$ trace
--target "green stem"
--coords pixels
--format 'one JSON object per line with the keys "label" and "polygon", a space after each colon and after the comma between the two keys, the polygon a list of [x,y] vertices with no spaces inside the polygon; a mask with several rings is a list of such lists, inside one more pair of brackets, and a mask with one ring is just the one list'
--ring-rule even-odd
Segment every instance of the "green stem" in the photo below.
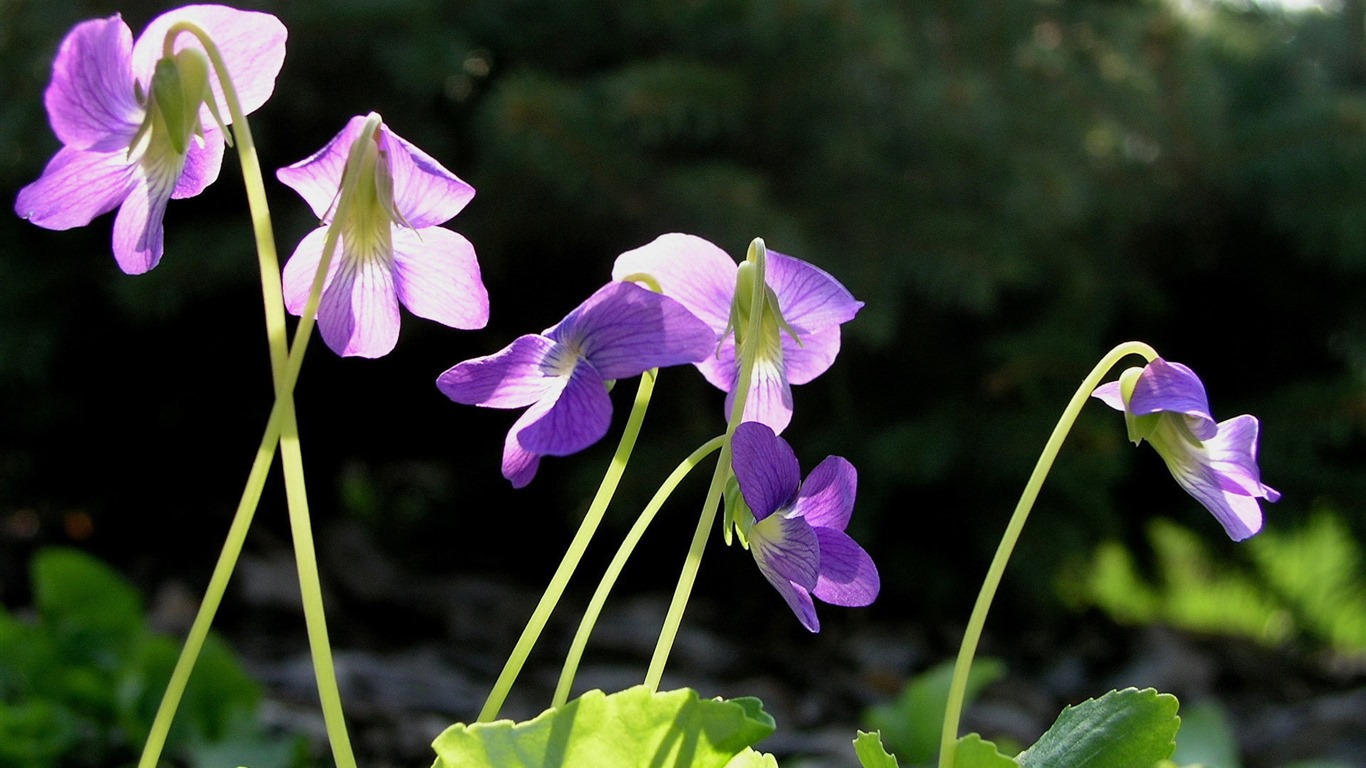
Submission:
{"label": "green stem", "polygon": [[587,641],[611,590],[638,542],[660,509],[678,485],[704,458],[720,448],[724,441],[724,437],[717,437],[705,443],[696,450],[671,473],[647,505],[624,539],[592,597],[574,637],[559,679],[551,706],[556,709],[566,703]]}
{"label": "green stem", "polygon": [[[328,638],[307,506],[306,490],[292,392],[313,323],[312,313],[306,314],[296,334],[297,354],[290,356],[278,259],[263,179],[250,128],[221,54],[208,34],[192,23],[179,23],[168,29],[166,47],[182,31],[197,37],[215,68],[229,113],[241,161],[244,184],[251,213],[261,279],[268,343],[276,401],[262,447],[278,437],[308,635],[326,728],[338,768],[354,768],[356,764],[347,733]],[[268,470],[270,456],[262,459],[260,449],[249,482],[196,623],[203,617],[202,634],[207,632],[259,500],[260,488],[252,492],[251,478]],[[170,688],[163,699],[164,725],[155,733],[156,745],[144,750],[142,768],[155,766],[173,715],[203,641],[202,637],[193,645],[188,641],[176,669],[186,668],[173,696]],[[315,309],[336,239],[331,231],[308,304]],[[273,447],[261,449],[273,454]]]}
{"label": "green stem", "polygon": [[730,469],[732,440],[735,429],[742,419],[756,357],[754,350],[761,346],[759,334],[766,298],[766,249],[762,239],[757,238],[751,243],[747,259],[755,266],[746,339],[753,340],[751,344],[737,346],[740,367],[735,386],[733,401],[718,459],[698,523],[649,665],[644,682],[651,690],[657,690],[697,575],[705,546],[719,506]]}
{"label": "green stem", "polygon": [[1065,439],[1085,403],[1110,369],[1126,356],[1139,355],[1151,361],[1158,355],[1149,345],[1138,342],[1127,342],[1119,345],[1106,354],[1085,378],[1068,403],[1045,446],[1018,502],[986,575],[969,620],[955,665],[944,716],[938,767],[951,768],[954,764],[958,730],[965,698],[970,669],[989,609],[1007,564],[1043,483]]}
{"label": "green stem", "polygon": [[653,369],[642,375],[632,410],[613,458],[586,515],[494,685],[478,717],[478,722],[489,722],[496,718],[525,662],[586,550],[609,505],[633,451],[652,393],[657,371]]}

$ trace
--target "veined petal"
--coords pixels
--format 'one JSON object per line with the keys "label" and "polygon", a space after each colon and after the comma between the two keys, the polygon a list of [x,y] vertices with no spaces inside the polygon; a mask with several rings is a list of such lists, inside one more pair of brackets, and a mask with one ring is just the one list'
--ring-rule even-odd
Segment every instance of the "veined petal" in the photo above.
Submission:
{"label": "veined petal", "polygon": [[660,235],[650,243],[619,255],[614,265],[611,278],[619,281],[639,272],[649,274],[659,283],[664,294],[678,301],[719,335],[728,326],[736,285],[737,265],[722,249],[699,237],[677,233]]}
{"label": "veined petal", "polygon": [[518,433],[528,424],[542,416],[545,409],[551,405],[554,401],[548,400],[541,404],[534,405],[520,416],[506,435],[501,469],[503,476],[510,481],[514,488],[524,488],[534,477],[539,467],[540,455],[529,451],[520,444],[517,438]]}
{"label": "veined petal", "polygon": [[16,199],[15,210],[19,216],[47,229],[63,230],[86,225],[95,217],[111,210],[124,201],[136,182],[137,164],[127,162],[126,151],[94,152],[64,147],[49,162],[40,178],[21,189]]}
{"label": "veined petal", "polygon": [[[282,286],[286,308],[291,314],[302,315],[321,259],[322,252],[329,226],[317,227],[304,237],[286,262],[282,276]],[[329,268],[329,274],[324,283],[325,287],[333,281],[341,260],[339,253],[341,245],[339,241]]]}
{"label": "veined petal", "polygon": [[699,361],[712,352],[715,336],[711,330],[678,302],[635,284],[615,282],[604,286],[544,334],[579,350],[604,379],[622,379],[637,375],[649,369]]}
{"label": "veined petal", "polygon": [[813,589],[819,577],[820,553],[818,539],[812,528],[804,519],[795,516],[771,515],[752,525],[748,537],[751,551],[762,572],[776,587],[780,582],[789,581],[805,590]]}
{"label": "veined petal", "polygon": [[123,272],[132,275],[145,273],[156,266],[163,254],[164,244],[163,222],[165,209],[178,177],[178,168],[168,169],[158,172],[151,172],[136,181],[120,208],[115,221],[113,236],[114,255]]}
{"label": "veined petal", "polygon": [[527,450],[540,455],[566,456],[575,453],[595,443],[607,433],[611,417],[611,402],[605,382],[592,366],[581,359],[567,377],[558,377],[564,388],[556,395],[550,395],[554,401],[541,418],[529,423],[517,433],[517,440]]}
{"label": "veined petal", "polygon": [[713,351],[700,361],[696,362],[695,366],[708,382],[724,392],[731,392],[738,377],[738,368],[735,357],[735,345],[733,335],[727,335],[714,346]]}
{"label": "veined petal", "polygon": [[842,531],[823,527],[814,527],[819,544],[820,556],[818,581],[812,591],[815,597],[829,604],[851,607],[865,606],[871,604],[880,590],[880,577],[870,556],[850,537]]}
{"label": "veined petal", "polygon": [[416,315],[459,329],[477,329],[487,325],[489,309],[488,297],[473,246],[461,235],[439,227],[429,227],[416,231],[394,226],[392,233],[395,282],[400,302]]}
{"label": "veined petal", "polygon": [[1262,498],[1272,502],[1279,500],[1280,493],[1262,483],[1256,461],[1259,421],[1251,415],[1242,415],[1219,423],[1216,436],[1204,442],[1210,466],[1221,479],[1221,488],[1229,492]]}
{"label": "veined petal", "polygon": [[1190,432],[1203,441],[1213,437],[1216,431],[1216,423],[1211,415],[1205,390],[1201,381],[1191,369],[1179,363],[1169,363],[1159,357],[1148,364],[1138,378],[1128,404],[1130,412],[1137,416],[1161,412],[1185,415]]}
{"label": "veined petal", "polygon": [[351,147],[359,136],[366,120],[366,116],[355,116],[350,119],[341,131],[328,142],[324,147],[307,158],[277,171],[276,175],[278,179],[301,195],[320,220],[329,220],[339,191],[345,166]]}
{"label": "veined petal", "polygon": [[[221,5],[190,5],[174,9],[153,19],[134,44],[132,54],[132,73],[145,87],[149,86],[156,63],[162,56],[165,35],[172,25],[181,22],[193,23],[205,31],[220,51],[244,113],[249,114],[263,105],[273,92],[275,81],[283,63],[287,30],[275,16],[267,13],[240,10]],[[230,124],[231,118],[218,77],[210,77],[210,85],[223,120]],[[192,34],[182,33],[176,37],[174,51],[191,47],[203,51],[203,46]],[[201,108],[200,120],[206,127],[215,123],[207,108]]]}
{"label": "veined petal", "polygon": [[788,323],[800,331],[815,332],[852,320],[864,303],[853,299],[852,294],[830,274],[807,262],[770,250],[767,254],[766,281],[777,297],[782,314]]}
{"label": "veined petal", "polygon": [[172,199],[183,199],[195,196],[215,180],[219,174],[224,151],[224,143],[221,133],[215,128],[206,128],[203,137],[192,137],[176,187],[171,195]]}
{"label": "veined petal", "polygon": [[331,274],[322,295],[317,316],[317,326],[327,345],[339,355],[375,358],[388,354],[395,346],[400,325],[399,308],[391,270],[386,260],[373,254],[358,254],[350,251],[351,245],[343,235],[338,246],[343,252],[334,257],[341,261],[336,272]]}
{"label": "veined petal", "polygon": [[438,225],[449,220],[465,207],[475,194],[474,188],[456,176],[420,149],[382,125],[378,131],[381,150],[387,154],[393,183],[393,195],[395,208],[412,227],[419,229]]}
{"label": "veined petal", "polygon": [[563,377],[547,371],[546,362],[557,344],[552,340],[540,335],[525,335],[515,340],[507,347],[495,354],[462,362],[444,372],[438,378],[436,386],[454,402],[497,408],[514,408],[523,407],[547,398],[564,386]]}
{"label": "veined petal", "polygon": [[826,371],[833,363],[840,349],[841,333],[838,324],[820,331],[803,333],[799,343],[784,331],[780,331],[780,335],[785,365],[786,377],[789,383],[799,385],[807,383]]}
{"label": "veined petal", "polygon": [[791,504],[797,495],[801,480],[799,464],[790,446],[765,424],[745,421],[736,427],[732,440],[732,467],[745,500],[757,520],[762,522],[775,512]]}
{"label": "veined petal", "polygon": [[829,456],[813,469],[802,484],[793,508],[794,513],[803,516],[812,526],[843,531],[847,526],[853,510],[857,488],[857,473],[852,464],[842,457]]}
{"label": "veined petal", "polygon": [[145,114],[135,97],[131,61],[133,44],[131,32],[119,15],[107,18],[85,21],[75,26],[63,40],[53,63],[53,77],[43,97],[54,133],[67,147],[98,152],[126,151]]}
{"label": "veined petal", "polygon": [[1280,495],[1256,479],[1254,448],[1248,437],[1255,440],[1255,420],[1249,424],[1250,415],[1228,421],[1230,432],[1222,443],[1215,439],[1218,459],[1214,459],[1207,443],[1193,443],[1183,435],[1175,424],[1164,423],[1150,435],[1149,441],[1163,459],[1177,483],[1212,513],[1233,540],[1243,540],[1258,532],[1262,528],[1263,517],[1257,498],[1266,498],[1273,501]]}
{"label": "veined petal", "polygon": [[[776,432],[781,433],[790,423],[793,411],[793,403],[791,389],[787,380],[782,361],[760,357],[755,363],[752,373],[751,386],[746,399],[742,420],[765,423]],[[725,412],[729,416],[734,398],[734,386],[725,399]]]}

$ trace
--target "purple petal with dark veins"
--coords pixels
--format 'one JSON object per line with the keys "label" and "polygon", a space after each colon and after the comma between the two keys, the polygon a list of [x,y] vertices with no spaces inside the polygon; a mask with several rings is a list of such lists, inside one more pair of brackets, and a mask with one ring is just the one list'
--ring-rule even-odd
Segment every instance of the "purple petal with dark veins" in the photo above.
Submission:
{"label": "purple petal with dark veins", "polygon": [[366,116],[355,116],[350,119],[341,131],[321,149],[303,160],[277,170],[276,175],[278,179],[301,195],[319,219],[323,221],[330,220],[339,191],[344,169],[351,147],[359,136]]}
{"label": "purple petal with dark veins", "polygon": [[794,501],[800,482],[800,467],[791,447],[768,426],[758,422],[744,422],[736,427],[732,440],[732,467],[745,500],[757,520],[761,521]]}
{"label": "purple petal with dark veins", "polygon": [[475,194],[474,188],[456,176],[424,152],[382,125],[379,130],[380,149],[387,153],[393,182],[394,206],[411,227],[418,229],[439,225],[449,220],[465,207]]}
{"label": "purple petal with dark veins", "polygon": [[650,369],[699,361],[712,352],[715,337],[711,330],[678,302],[631,283],[610,283],[596,292],[555,326],[545,331],[546,335],[579,350],[604,379],[622,379],[632,377]]}
{"label": "purple petal with dark veins", "polygon": [[857,489],[857,473],[852,464],[842,457],[829,456],[814,468],[803,482],[793,508],[795,513],[801,515],[813,526],[843,531],[847,527],[854,506]]}
{"label": "purple petal with dark veins", "polygon": [[63,230],[87,225],[95,217],[113,209],[123,202],[137,182],[137,165],[127,162],[126,151],[90,152],[66,147],[58,151],[37,180],[21,189],[16,199],[15,213],[39,226],[54,230]]}
{"label": "purple petal with dark veins", "polygon": [[99,152],[126,151],[144,116],[144,110],[135,98],[131,62],[133,44],[131,32],[119,15],[87,21],[75,26],[63,40],[54,61],[52,79],[43,97],[54,133],[69,148]]}
{"label": "purple petal with dark veins", "polygon": [[852,294],[830,274],[811,264],[769,249],[766,262],[766,282],[773,290],[778,299],[783,316],[794,328],[809,332],[816,332],[852,320],[864,303],[853,299]]}
{"label": "purple petal with dark veins", "polygon": [[664,294],[678,301],[719,335],[728,323],[736,285],[737,266],[733,259],[717,246],[699,237],[677,233],[671,233],[660,236],[650,243],[622,254],[615,261],[612,273],[613,280],[623,280],[631,274],[642,273],[651,275],[660,285]]}
{"label": "purple petal with dark veins", "polygon": [[481,278],[481,271],[472,244],[461,235],[439,227],[428,227],[419,231],[402,228],[392,228],[392,239],[395,281],[399,299],[413,314],[459,329],[476,329],[486,326],[489,310],[488,295]]}
{"label": "purple petal with dark veins", "polygon": [[557,344],[553,340],[537,335],[525,335],[515,340],[507,347],[495,354],[462,362],[442,373],[437,380],[437,387],[454,402],[496,408],[517,408],[530,405],[545,398],[562,387],[561,377],[547,371],[546,362]]}
{"label": "purple petal with dark veins", "polygon": [[842,531],[823,527],[815,527],[814,531],[818,539],[820,552],[819,578],[812,592],[815,597],[829,604],[851,607],[865,606],[872,603],[880,590],[880,577],[870,556],[850,537]]}
{"label": "purple petal with dark veins", "polygon": [[1186,366],[1178,363],[1169,363],[1160,358],[1156,358],[1148,364],[1138,378],[1128,404],[1131,413],[1138,416],[1161,412],[1185,415],[1187,424],[1195,438],[1206,440],[1215,435],[1216,425],[1210,411],[1204,386],[1194,372]]}

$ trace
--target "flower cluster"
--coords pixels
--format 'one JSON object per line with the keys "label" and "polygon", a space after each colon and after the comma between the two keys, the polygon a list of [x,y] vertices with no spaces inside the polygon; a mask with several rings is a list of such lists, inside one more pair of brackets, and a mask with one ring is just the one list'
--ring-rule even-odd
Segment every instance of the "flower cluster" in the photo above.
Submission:
{"label": "flower cluster", "polygon": [[1244,414],[1216,424],[1211,414],[1204,386],[1189,367],[1156,358],[1144,368],[1128,368],[1118,380],[1099,386],[1092,395],[1125,414],[1130,439],[1136,444],[1147,440],[1163,459],[1177,483],[1215,516],[1232,540],[1244,540],[1262,529],[1263,516],[1258,499],[1276,502],[1281,494],[1261,482],[1256,460],[1259,425],[1257,418]]}

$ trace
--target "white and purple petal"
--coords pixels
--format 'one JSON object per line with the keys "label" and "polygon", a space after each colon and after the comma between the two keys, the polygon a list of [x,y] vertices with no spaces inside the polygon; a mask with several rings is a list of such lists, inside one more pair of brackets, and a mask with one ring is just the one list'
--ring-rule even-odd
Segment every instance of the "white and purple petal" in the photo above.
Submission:
{"label": "white and purple petal", "polygon": [[444,223],[461,211],[475,195],[474,188],[456,176],[427,154],[381,124],[378,134],[380,148],[387,156],[393,184],[393,202],[398,213],[414,228],[420,229]]}
{"label": "white and purple petal", "polygon": [[564,456],[573,454],[594,444],[606,434],[610,425],[612,407],[606,383],[592,366],[580,359],[569,375],[557,378],[563,385],[560,391],[547,396],[547,400],[553,399],[553,403],[539,419],[529,423],[517,433],[517,440],[526,449],[539,455]]}
{"label": "white and purple petal", "polygon": [[164,232],[163,223],[166,204],[170,200],[177,177],[169,169],[162,173],[150,173],[136,180],[122,204],[116,217],[113,232],[113,249],[116,260],[123,272],[130,275],[143,274],[157,265],[164,252]]}
{"label": "white and purple petal", "polygon": [[678,233],[670,233],[658,237],[650,243],[622,254],[615,261],[612,273],[613,280],[624,280],[632,274],[648,274],[659,284],[664,294],[678,301],[720,335],[728,324],[736,286],[737,264],[721,248],[699,237]]}
{"label": "white and purple petal", "polygon": [[[221,5],[188,5],[167,12],[152,20],[134,43],[132,54],[132,72],[145,88],[149,86],[156,62],[162,58],[164,38],[170,27],[179,22],[189,22],[205,30],[220,52],[244,114],[250,114],[264,104],[273,92],[276,78],[283,64],[287,31],[279,19],[268,13],[241,10]],[[222,120],[229,124],[232,120],[217,76],[209,78]],[[193,48],[203,51],[201,43],[191,33],[180,33],[176,39],[173,51]],[[205,128],[215,123],[206,107],[201,109],[200,119]]]}
{"label": "white and purple petal", "polygon": [[560,376],[551,371],[547,363],[557,345],[553,340],[539,335],[524,335],[495,354],[464,361],[442,373],[437,380],[437,387],[454,402],[496,408],[515,408],[524,407],[544,399],[563,386]]}
{"label": "white and purple petal", "polygon": [[[1193,444],[1174,423],[1163,423],[1148,439],[1166,464],[1177,483],[1212,513],[1233,540],[1240,542],[1261,530],[1263,515],[1257,499],[1278,500],[1279,493],[1259,481],[1255,461],[1256,419],[1250,416],[1241,416],[1218,425],[1222,433],[1207,441]],[[1168,419],[1182,418],[1178,415],[1167,415]]]}
{"label": "white and purple petal", "polygon": [[1163,412],[1183,415],[1190,430],[1195,437],[1205,441],[1216,433],[1216,425],[1210,411],[1204,386],[1196,374],[1187,366],[1177,363],[1169,363],[1159,357],[1150,362],[1139,376],[1129,399],[1128,407],[1130,412],[1137,416]]}
{"label": "white and purple petal", "polygon": [[15,210],[19,216],[47,229],[64,230],[89,224],[92,219],[115,208],[126,199],[137,182],[137,164],[128,162],[126,151],[94,152],[63,147],[49,162],[40,178],[21,189],[16,199]]}
{"label": "white and purple petal", "polygon": [[[761,422],[780,434],[790,424],[794,408],[791,390],[782,359],[759,357],[752,368],[750,387],[746,397],[742,420]],[[733,378],[724,404],[725,412],[729,417],[735,396],[734,382],[738,375]]]}
{"label": "white and purple petal", "polygon": [[853,511],[857,490],[857,470],[846,459],[836,456],[829,456],[814,468],[803,481],[793,508],[794,513],[801,515],[814,527],[843,531],[847,526]]}
{"label": "white and purple petal", "polygon": [[817,582],[811,592],[815,597],[829,604],[851,607],[865,606],[872,603],[880,590],[880,577],[872,560],[865,550],[843,531],[832,528],[815,526],[813,530],[817,537],[820,551],[819,574]]}
{"label": "white and purple petal", "polygon": [[780,331],[783,354],[785,375],[789,384],[799,385],[808,383],[827,370],[832,365],[840,350],[841,332],[837,324],[825,329],[801,334],[800,343],[791,337],[786,331]]}
{"label": "white and purple petal", "polygon": [[184,199],[198,195],[219,176],[224,150],[224,142],[220,131],[216,128],[205,128],[203,137],[197,136],[191,137],[180,173],[171,196],[174,199]]}
{"label": "white and purple petal", "polygon": [[556,325],[546,330],[545,335],[576,348],[598,371],[603,378],[611,380],[628,378],[653,368],[696,362],[706,357],[713,350],[714,336],[711,330],[678,302],[632,283],[610,283],[597,291]]}
{"label": "white and purple petal", "polygon": [[412,314],[460,329],[479,329],[487,324],[489,312],[488,294],[482,282],[480,267],[472,244],[460,234],[438,227],[428,227],[418,231],[395,227],[391,231],[392,237],[394,277],[399,300]]}
{"label": "white and purple petal", "polygon": [[276,176],[283,183],[296,191],[308,204],[320,221],[330,221],[334,205],[337,199],[346,163],[352,146],[361,133],[366,116],[355,116],[350,119],[340,132],[321,149],[304,159],[277,171]]}
{"label": "white and purple petal", "polygon": [[131,32],[119,15],[87,21],[75,26],[63,40],[53,63],[53,77],[43,97],[54,134],[69,148],[99,152],[127,151],[145,113],[135,97],[131,61],[133,44]]}
{"label": "white and purple petal", "polygon": [[765,424],[745,421],[736,427],[732,440],[732,466],[742,493],[756,520],[762,522],[775,512],[788,506],[796,497],[801,480],[798,461],[790,446]]}
{"label": "white and purple petal", "polygon": [[375,253],[352,253],[350,243],[343,236],[338,244],[342,252],[333,257],[339,261],[337,270],[331,273],[324,288],[317,313],[317,327],[327,345],[339,355],[375,358],[388,354],[396,345],[400,324],[399,307],[391,269],[386,259]]}
{"label": "white and purple petal", "polygon": [[750,548],[761,573],[785,600],[805,627],[813,632],[819,631],[819,625],[809,592],[818,583],[820,556],[818,538],[809,525],[802,518],[773,515],[758,522],[750,529],[749,540]]}
{"label": "white and purple petal", "polygon": [[766,282],[777,296],[784,319],[800,332],[816,332],[850,321],[864,304],[854,299],[851,293],[830,274],[807,262],[769,250],[766,261]]}

